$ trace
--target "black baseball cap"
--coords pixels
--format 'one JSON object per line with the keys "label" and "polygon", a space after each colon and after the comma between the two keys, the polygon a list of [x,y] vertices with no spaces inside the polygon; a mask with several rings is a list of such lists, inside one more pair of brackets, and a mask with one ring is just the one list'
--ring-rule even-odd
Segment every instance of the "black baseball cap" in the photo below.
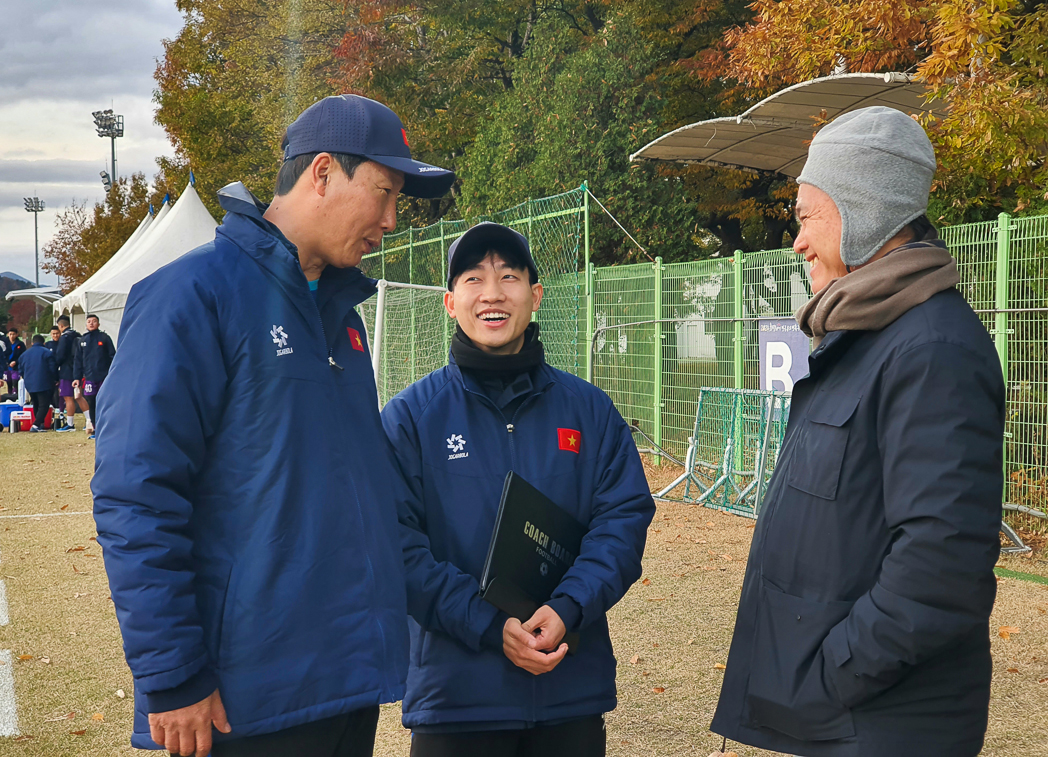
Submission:
{"label": "black baseball cap", "polygon": [[481,222],[471,228],[451,243],[448,250],[448,269],[447,286],[450,291],[454,279],[459,273],[457,263],[468,256],[467,253],[478,250],[484,252],[491,248],[509,253],[515,252],[521,257],[536,281],[539,277],[536,265],[532,256],[527,238],[509,227],[491,222]]}
{"label": "black baseball cap", "polygon": [[399,117],[385,105],[362,96],[344,94],[324,98],[307,108],[288,128],[282,147],[285,161],[304,154],[324,152],[355,155],[402,172],[405,178],[403,194],[423,198],[434,198],[442,196],[449,190],[455,179],[455,172],[412,160],[406,131]]}

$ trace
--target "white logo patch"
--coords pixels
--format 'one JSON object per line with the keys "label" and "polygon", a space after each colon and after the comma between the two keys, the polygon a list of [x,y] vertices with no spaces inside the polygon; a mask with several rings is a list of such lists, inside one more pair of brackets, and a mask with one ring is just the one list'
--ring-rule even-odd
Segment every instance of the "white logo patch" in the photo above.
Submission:
{"label": "white logo patch", "polygon": [[423,166],[418,168],[418,172],[421,173],[436,172],[440,172],[444,170],[438,167],[428,166]]}
{"label": "white logo patch", "polygon": [[288,336],[284,331],[282,326],[274,325],[271,329],[270,333],[273,343],[277,345],[276,355],[280,356],[293,353],[293,349],[286,346],[289,340]]}
{"label": "white logo patch", "polygon": [[468,457],[469,453],[461,451],[466,447],[466,442],[462,436],[458,434],[453,434],[446,440],[448,449],[453,453],[448,456],[448,460],[464,458]]}

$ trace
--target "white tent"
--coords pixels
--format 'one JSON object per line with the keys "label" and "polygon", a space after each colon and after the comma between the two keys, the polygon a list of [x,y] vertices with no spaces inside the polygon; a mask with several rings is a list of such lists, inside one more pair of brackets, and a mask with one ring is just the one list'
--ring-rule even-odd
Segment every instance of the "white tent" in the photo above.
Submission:
{"label": "white tent", "polygon": [[154,219],[146,218],[125,245],[85,283],[55,304],[55,316],[64,313],[72,317],[75,329],[82,330],[87,327],[83,320],[88,312],[99,316],[101,327],[117,342],[125,302],[132,286],[180,256],[213,239],[216,223],[204,206],[194,188],[191,184],[175,204],[166,204]]}

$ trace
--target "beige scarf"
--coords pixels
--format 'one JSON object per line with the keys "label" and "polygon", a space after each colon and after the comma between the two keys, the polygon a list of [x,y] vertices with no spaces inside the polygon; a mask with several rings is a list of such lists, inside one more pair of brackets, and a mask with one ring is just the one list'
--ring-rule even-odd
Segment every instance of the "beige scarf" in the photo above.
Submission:
{"label": "beige scarf", "polygon": [[902,246],[884,257],[831,282],[798,310],[795,316],[802,332],[814,338],[816,347],[827,333],[834,331],[876,331],[885,328],[906,312],[940,292],[958,285],[959,277],[955,260],[942,245],[922,241]]}

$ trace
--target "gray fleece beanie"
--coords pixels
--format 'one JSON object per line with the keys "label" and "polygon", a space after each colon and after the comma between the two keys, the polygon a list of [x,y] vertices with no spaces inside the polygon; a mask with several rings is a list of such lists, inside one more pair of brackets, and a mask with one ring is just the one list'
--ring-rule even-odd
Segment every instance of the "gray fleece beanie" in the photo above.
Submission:
{"label": "gray fleece beanie", "polygon": [[815,186],[831,197],[839,210],[842,222],[841,259],[847,266],[857,266],[865,263],[907,224],[925,213],[936,164],[934,149],[924,129],[912,118],[893,108],[874,106],[853,111],[839,117],[819,131],[812,141],[807,161],[796,182]]}

